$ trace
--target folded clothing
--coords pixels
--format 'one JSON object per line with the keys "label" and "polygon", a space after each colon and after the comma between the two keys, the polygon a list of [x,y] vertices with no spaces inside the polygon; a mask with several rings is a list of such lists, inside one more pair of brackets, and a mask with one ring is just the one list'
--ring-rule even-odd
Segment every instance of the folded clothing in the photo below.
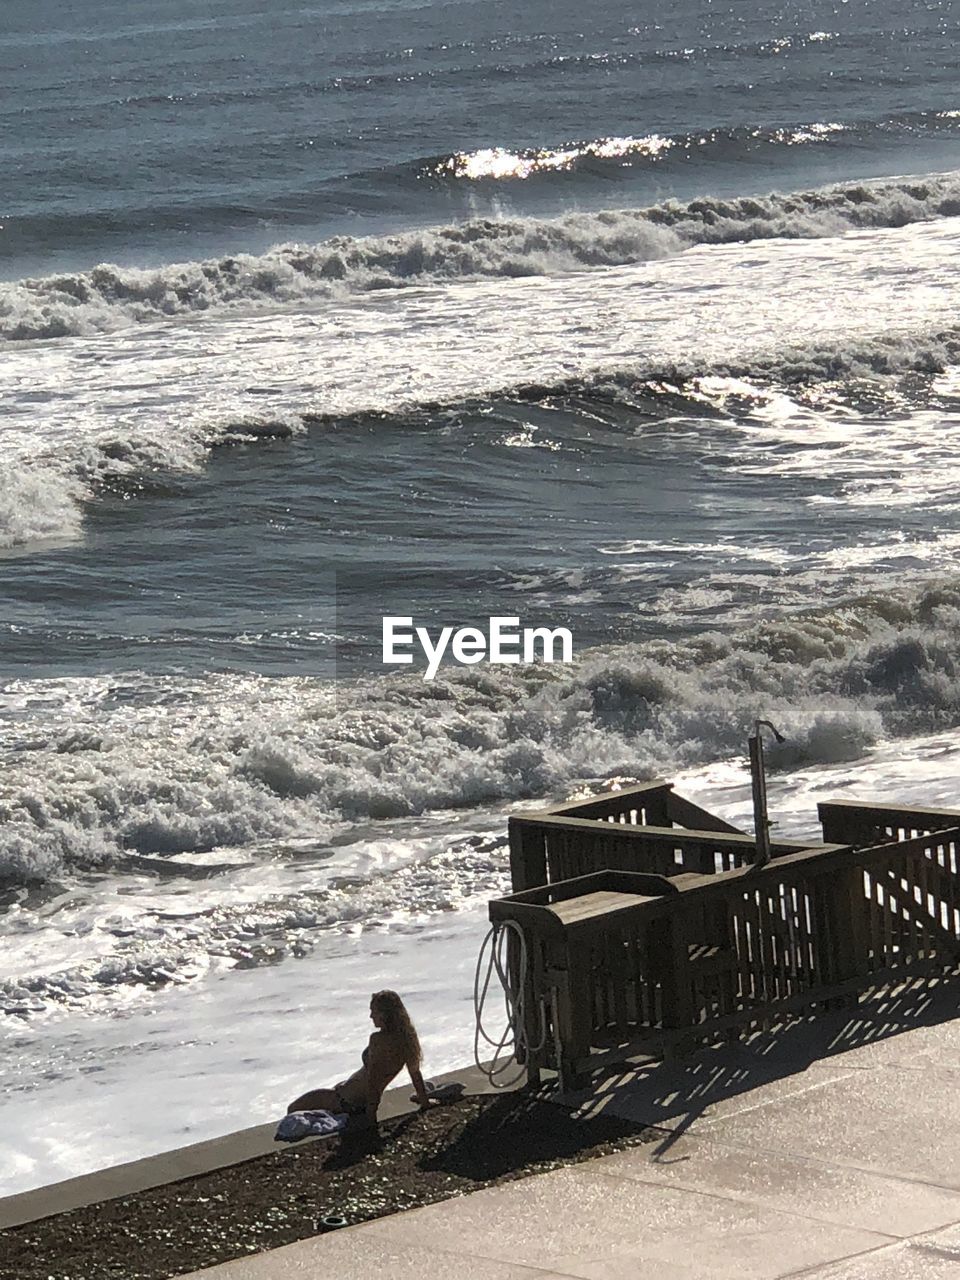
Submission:
{"label": "folded clothing", "polygon": [[336,1114],[323,1110],[299,1111],[289,1113],[282,1118],[275,1133],[275,1141],[288,1142],[296,1142],[309,1137],[329,1137],[341,1132],[347,1124],[348,1118],[345,1114]]}
{"label": "folded clothing", "polygon": [[[426,1081],[424,1085],[427,1096],[441,1102],[452,1102],[462,1097],[465,1091],[465,1086],[460,1082],[451,1081],[443,1084],[436,1084],[431,1081]],[[411,1095],[410,1101],[417,1101],[416,1095]]]}

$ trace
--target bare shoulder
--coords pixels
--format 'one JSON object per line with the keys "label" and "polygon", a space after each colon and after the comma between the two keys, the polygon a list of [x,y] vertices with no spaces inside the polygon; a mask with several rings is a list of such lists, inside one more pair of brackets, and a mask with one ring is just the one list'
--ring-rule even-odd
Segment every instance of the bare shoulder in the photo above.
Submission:
{"label": "bare shoulder", "polygon": [[395,1058],[400,1047],[398,1037],[382,1030],[377,1030],[370,1035],[369,1045],[371,1056],[378,1061],[391,1061]]}
{"label": "bare shoulder", "polygon": [[381,1030],[375,1030],[370,1036],[368,1044],[371,1054],[375,1057],[381,1057],[390,1050],[391,1038],[388,1034]]}

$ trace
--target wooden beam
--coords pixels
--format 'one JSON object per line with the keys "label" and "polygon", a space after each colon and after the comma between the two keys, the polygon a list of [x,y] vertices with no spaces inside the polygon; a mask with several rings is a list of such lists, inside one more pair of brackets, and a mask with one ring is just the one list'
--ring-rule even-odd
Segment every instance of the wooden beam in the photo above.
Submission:
{"label": "wooden beam", "polygon": [[[673,784],[660,778],[637,786],[593,796],[551,807],[542,813],[552,816],[562,817],[601,818],[637,807],[642,808],[650,801],[671,792]],[[537,816],[525,814],[521,817]]]}
{"label": "wooden beam", "polygon": [[715,831],[738,835],[746,835],[743,831],[733,826],[675,792],[671,792],[667,801],[667,809],[668,815],[675,825],[684,828],[698,829],[704,831]]}
{"label": "wooden beam", "polygon": [[[583,832],[600,840],[605,837],[630,839],[673,846],[683,844],[708,844],[716,849],[753,850],[756,844],[753,836],[733,832],[729,833],[716,830],[622,824],[605,824],[596,820],[565,816],[545,812],[541,813],[515,815],[508,820],[512,824]],[[776,855],[834,846],[813,845],[808,841],[779,840],[771,843],[771,851]]]}

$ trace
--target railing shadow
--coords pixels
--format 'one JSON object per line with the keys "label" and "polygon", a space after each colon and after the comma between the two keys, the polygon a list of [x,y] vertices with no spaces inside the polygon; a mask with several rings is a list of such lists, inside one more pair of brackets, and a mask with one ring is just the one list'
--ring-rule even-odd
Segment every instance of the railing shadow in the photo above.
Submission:
{"label": "railing shadow", "polygon": [[[835,1064],[838,1068],[869,1069],[890,1058],[861,1052],[844,1063],[844,1055],[893,1041],[904,1032],[941,1026],[957,1019],[960,982],[956,973],[935,979],[920,978],[902,983],[892,990],[875,992],[855,1006],[795,1019],[788,1023],[715,1048],[704,1048],[689,1056],[671,1060],[623,1062],[596,1074],[586,1088],[559,1095],[554,1099],[584,1118],[609,1115],[661,1130],[654,1158],[662,1158],[693,1125],[722,1103],[799,1075],[816,1065]],[[954,1062],[960,1046],[960,1026],[953,1040],[939,1049],[944,1061]],[[904,1057],[915,1055],[917,1049],[904,1046]]]}

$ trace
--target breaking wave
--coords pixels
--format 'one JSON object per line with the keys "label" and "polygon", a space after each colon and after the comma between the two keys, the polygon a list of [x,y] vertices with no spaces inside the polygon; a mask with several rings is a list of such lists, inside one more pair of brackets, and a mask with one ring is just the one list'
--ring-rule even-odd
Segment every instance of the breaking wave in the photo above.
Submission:
{"label": "breaking wave", "polygon": [[182,430],[164,435],[152,432],[77,441],[74,446],[0,463],[0,552],[23,547],[35,549],[54,543],[72,542],[81,536],[85,511],[89,504],[108,493],[132,497],[148,492],[167,491],[177,477],[198,470],[214,448],[235,444],[288,438],[304,427],[302,421],[267,415],[259,419],[240,419],[215,426]]}
{"label": "breaking wave", "polygon": [[483,148],[470,152],[460,152],[428,161],[421,171],[426,175],[441,178],[450,177],[474,182],[522,180],[559,173],[610,176],[610,170],[700,159],[745,159],[751,152],[766,148],[831,143],[840,135],[859,132],[856,127],[828,121],[773,128],[708,129],[697,133],[675,137],[653,134],[642,136],[606,137],[562,146],[511,149],[502,147]]}
{"label": "breaking wave", "polygon": [[78,537],[82,526],[84,500],[88,497],[88,491],[76,475],[64,474],[51,466],[9,463],[0,467],[0,551],[19,546],[53,542],[69,542]]}
{"label": "breaking wave", "polygon": [[[659,417],[683,416],[707,420],[736,414],[781,388],[798,401],[808,397],[823,409],[828,403],[872,410],[909,403],[956,412],[956,398],[950,390],[935,391],[931,377],[960,363],[960,329],[930,334],[901,333],[854,340],[847,344],[802,344],[738,361],[707,364],[693,356],[667,365],[651,361],[553,381],[494,388],[484,397],[401,404],[396,407],[329,413],[307,408],[300,414],[228,416],[221,422],[178,423],[175,430],[146,430],[86,439],[0,464],[0,551],[73,541],[81,535],[86,506],[108,493],[132,497],[147,492],[168,491],[182,476],[201,469],[213,450],[234,445],[289,439],[305,431],[363,426],[380,431],[421,430],[433,421],[448,422],[451,415],[533,403],[579,410],[585,404],[615,417],[620,413]],[[726,379],[741,380],[740,387],[722,385]],[[634,421],[625,417],[624,430],[633,430]]]}
{"label": "breaking wave", "polygon": [[818,613],[762,623],[743,631],[605,647],[586,653],[574,665],[446,670],[431,684],[411,676],[367,681],[335,691],[323,680],[207,676],[187,692],[161,679],[124,679],[123,698],[110,699],[108,681],[96,682],[81,707],[72,693],[67,735],[51,687],[48,729],[6,755],[0,786],[0,875],[8,885],[42,881],[85,867],[123,867],[128,858],[164,859],[223,847],[253,853],[265,842],[301,839],[328,842],[359,825],[563,793],[573,784],[615,776],[646,777],[740,754],[750,726],[757,717],[773,717],[788,741],[769,753],[773,768],[855,759],[881,738],[960,725],[960,586],[951,582],[900,596],[876,594]]}
{"label": "breaking wave", "polygon": [[286,244],[258,256],[242,254],[145,270],[103,265],[87,272],[31,279],[0,286],[0,338],[12,342],[108,332],[132,325],[220,310],[295,305],[367,291],[494,277],[540,276],[631,264],[672,255],[696,244],[720,244],[770,238],[811,238],[837,235],[851,229],[897,227],[924,220],[960,214],[960,173],[921,179],[840,185],[795,193],[725,199],[710,196],[687,202],[670,201],[643,209],[571,214],[550,221],[531,218],[475,219],[455,225],[382,237],[332,239],[316,245]]}
{"label": "breaking wave", "polygon": [[850,121],[822,120],[770,126],[707,127],[691,133],[614,136],[550,146],[522,148],[490,147],[435,157],[422,163],[422,175],[478,183],[502,183],[561,174],[608,179],[618,177],[618,171],[724,162],[742,165],[762,155],[786,148],[869,145],[876,135],[916,137],[934,133],[953,134],[960,126],[960,113],[949,111],[912,112],[880,121]]}

